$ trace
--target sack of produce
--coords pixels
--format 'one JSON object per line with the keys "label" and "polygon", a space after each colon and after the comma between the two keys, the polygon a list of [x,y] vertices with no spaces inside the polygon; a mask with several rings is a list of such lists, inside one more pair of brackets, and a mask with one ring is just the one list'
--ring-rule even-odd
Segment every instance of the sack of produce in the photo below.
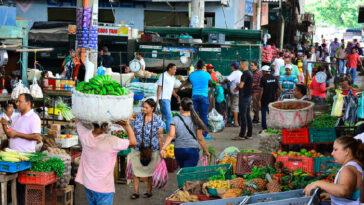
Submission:
{"label": "sack of produce", "polygon": [[38,84],[36,79],[34,77],[33,82],[33,83],[30,87],[30,94],[31,94],[33,98],[43,98],[43,95],[42,90]]}
{"label": "sack of produce", "polygon": [[134,96],[133,92],[130,92],[121,86],[118,82],[111,80],[110,76],[97,76],[91,79],[90,79],[89,83],[85,82],[82,82],[77,85],[76,90],[73,90],[72,97],[72,111],[75,116],[82,121],[99,123],[104,122],[116,121],[129,119],[132,115],[133,111],[133,100]]}
{"label": "sack of produce", "polygon": [[20,94],[26,93],[30,93],[29,89],[23,84],[21,80],[18,80],[20,81],[16,84],[14,89],[13,90],[11,94],[11,98],[13,99],[17,99]]}
{"label": "sack of produce", "polygon": [[65,188],[69,185],[71,177],[71,168],[72,170],[71,163],[71,156],[67,154],[65,150],[57,148],[48,148],[46,152],[45,150],[44,153],[47,153],[48,157],[55,157],[59,158],[63,161],[64,165],[64,166],[63,176],[57,180],[57,186],[61,188]]}
{"label": "sack of produce", "polygon": [[225,123],[222,115],[218,113],[216,109],[214,107],[208,115],[208,125],[213,133],[221,131],[225,128]]}

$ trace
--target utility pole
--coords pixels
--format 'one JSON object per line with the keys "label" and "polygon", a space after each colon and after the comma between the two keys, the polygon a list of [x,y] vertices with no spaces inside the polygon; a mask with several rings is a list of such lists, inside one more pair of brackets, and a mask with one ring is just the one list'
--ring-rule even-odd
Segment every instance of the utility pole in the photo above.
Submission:
{"label": "utility pole", "polygon": [[262,4],[262,0],[258,0],[257,7],[257,30],[261,30],[261,16]]}
{"label": "utility pole", "polygon": [[280,41],[280,47],[281,51],[283,49],[284,39],[284,38],[285,22],[282,10],[283,10],[282,4],[282,0],[280,0],[279,3],[279,13],[281,21],[281,26]]}
{"label": "utility pole", "polygon": [[193,0],[191,1],[190,18],[190,27],[199,28],[203,28],[204,26],[204,22],[205,4],[205,0]]}

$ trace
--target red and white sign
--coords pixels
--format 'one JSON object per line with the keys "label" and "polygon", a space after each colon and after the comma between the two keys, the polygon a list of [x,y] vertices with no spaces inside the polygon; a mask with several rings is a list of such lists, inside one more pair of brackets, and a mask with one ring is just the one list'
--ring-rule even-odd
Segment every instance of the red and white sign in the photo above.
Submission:
{"label": "red and white sign", "polygon": [[102,26],[98,26],[98,33],[99,35],[116,36],[123,36],[128,37],[129,33],[129,29],[126,27],[112,27]]}

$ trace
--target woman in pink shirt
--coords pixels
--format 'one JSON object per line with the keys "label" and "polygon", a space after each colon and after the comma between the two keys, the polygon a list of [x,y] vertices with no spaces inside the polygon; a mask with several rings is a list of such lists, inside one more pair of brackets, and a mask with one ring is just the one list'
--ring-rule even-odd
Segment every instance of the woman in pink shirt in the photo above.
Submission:
{"label": "woman in pink shirt", "polygon": [[[332,85],[326,88],[326,82],[320,83],[318,83],[316,79],[316,75],[312,78],[312,81],[309,87],[309,88],[311,91],[311,97],[313,102],[318,104],[322,104],[326,102],[326,91],[335,87]],[[323,72],[324,71],[324,67],[320,67],[322,66],[318,67],[317,72],[316,74],[319,72]]]}
{"label": "woman in pink shirt", "polygon": [[84,186],[87,198],[90,205],[113,205],[113,198],[115,190],[114,183],[114,168],[118,152],[137,145],[137,142],[133,131],[128,121],[121,121],[116,123],[125,127],[129,139],[123,139],[107,134],[108,127],[108,123],[104,123],[101,125],[93,123],[94,130],[90,130],[84,127],[82,123],[76,120],[77,130],[82,146],[82,153],[80,163],[75,181],[83,185]]}

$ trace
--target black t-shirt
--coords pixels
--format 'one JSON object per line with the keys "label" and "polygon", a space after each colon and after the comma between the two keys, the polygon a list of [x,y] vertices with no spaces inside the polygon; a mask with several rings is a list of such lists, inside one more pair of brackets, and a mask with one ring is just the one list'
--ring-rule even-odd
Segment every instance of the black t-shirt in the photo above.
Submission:
{"label": "black t-shirt", "polygon": [[266,106],[271,102],[277,101],[276,100],[276,95],[278,87],[278,82],[277,78],[270,74],[263,76],[260,82],[260,87],[263,88],[263,92],[261,102],[261,106]]}
{"label": "black t-shirt", "polygon": [[239,97],[241,98],[250,97],[252,94],[252,89],[253,77],[252,73],[248,70],[244,71],[241,77],[241,82],[244,82],[244,87],[239,89]]}
{"label": "black t-shirt", "polygon": [[114,60],[112,56],[108,55],[103,55],[99,57],[99,67],[102,64],[103,67],[107,68],[111,68],[114,62]]}

